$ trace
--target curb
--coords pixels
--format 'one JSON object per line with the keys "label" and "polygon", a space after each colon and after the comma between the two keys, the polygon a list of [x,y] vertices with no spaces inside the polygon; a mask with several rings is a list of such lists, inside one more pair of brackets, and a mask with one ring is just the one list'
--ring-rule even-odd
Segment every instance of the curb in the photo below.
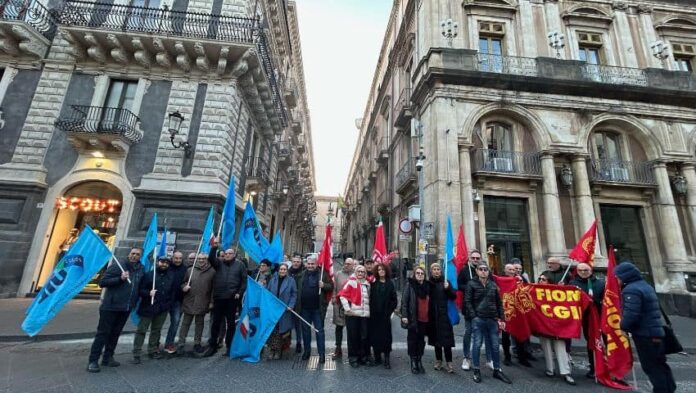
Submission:
{"label": "curb", "polygon": [[[71,340],[76,340],[92,338],[96,335],[96,331],[92,332],[68,333],[61,333],[38,335],[34,337],[30,337],[26,335],[0,335],[0,343],[21,343],[44,342]],[[124,330],[120,335],[129,334],[134,334],[136,330]]]}

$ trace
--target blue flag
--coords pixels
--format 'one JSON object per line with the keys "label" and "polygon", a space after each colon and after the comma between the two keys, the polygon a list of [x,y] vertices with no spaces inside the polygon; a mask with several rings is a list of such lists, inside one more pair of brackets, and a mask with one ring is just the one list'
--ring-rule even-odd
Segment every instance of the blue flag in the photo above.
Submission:
{"label": "blue flag", "polygon": [[211,248],[211,244],[210,241],[213,235],[214,217],[213,207],[211,205],[204,230],[202,236],[201,253],[208,254]]}
{"label": "blue flag", "polygon": [[157,213],[154,213],[144,241],[141,259],[141,263],[144,267],[145,272],[149,271],[152,266],[152,254],[155,250],[157,243],[157,232],[158,234],[157,225]]}
{"label": "blue flag", "polygon": [[86,226],[77,240],[58,263],[51,275],[28,309],[21,327],[29,336],[34,336],[61,310],[63,306],[81,291],[94,277],[105,264],[110,260],[112,253],[104,243],[93,231],[90,227]]}
{"label": "blue flag", "polygon": [[[455,244],[453,239],[453,235],[450,215],[447,216],[446,240],[445,249],[444,251],[447,276],[445,278],[450,284],[453,290],[458,290],[457,277],[457,270],[454,261],[455,253],[454,255]],[[460,321],[459,311],[457,308],[456,303],[452,300],[448,300],[448,315],[451,325],[457,325]]]}
{"label": "blue flag", "polygon": [[270,245],[268,241],[263,235],[262,231],[254,210],[252,204],[248,201],[246,205],[245,212],[242,220],[239,241],[244,250],[252,260],[258,263],[265,257],[265,254]]}
{"label": "blue flag", "polygon": [[264,254],[264,258],[268,260],[274,264],[280,264],[283,260],[283,249],[282,240],[280,235],[280,231],[277,231],[273,239],[268,248]]}
{"label": "blue flag", "polygon": [[157,257],[166,257],[167,255],[167,230],[166,226],[165,226],[160,243],[157,253]]}
{"label": "blue flag", "polygon": [[231,248],[234,238],[235,233],[236,209],[235,179],[232,175],[230,182],[226,201],[224,206],[222,216],[223,214],[222,230],[220,243],[223,250]]}
{"label": "blue flag", "polygon": [[247,278],[247,288],[242,309],[240,314],[230,352],[230,358],[239,358],[243,361],[253,363],[259,362],[261,351],[267,340],[275,328],[278,321],[288,306],[270,292],[248,276]]}

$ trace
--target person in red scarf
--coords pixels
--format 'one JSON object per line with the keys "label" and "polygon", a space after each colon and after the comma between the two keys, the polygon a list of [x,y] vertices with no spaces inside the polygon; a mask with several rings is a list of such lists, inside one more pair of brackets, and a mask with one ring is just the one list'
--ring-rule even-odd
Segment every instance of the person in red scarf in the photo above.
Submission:
{"label": "person in red scarf", "polygon": [[354,275],[350,277],[340,292],[338,296],[345,313],[345,320],[347,331],[347,338],[349,362],[352,367],[356,368],[362,365],[366,365],[373,366],[372,361],[368,360],[370,349],[368,334],[368,321],[370,314],[369,296],[370,292],[370,284],[366,279],[366,270],[364,266],[356,266]]}
{"label": "person in red scarf", "polygon": [[411,373],[416,374],[425,372],[422,362],[422,357],[424,353],[425,343],[425,337],[428,329],[429,311],[430,283],[426,280],[426,273],[424,267],[418,266],[414,268],[413,277],[409,278],[406,286],[403,291],[401,307],[401,326],[408,330],[407,337],[407,348],[411,363]]}

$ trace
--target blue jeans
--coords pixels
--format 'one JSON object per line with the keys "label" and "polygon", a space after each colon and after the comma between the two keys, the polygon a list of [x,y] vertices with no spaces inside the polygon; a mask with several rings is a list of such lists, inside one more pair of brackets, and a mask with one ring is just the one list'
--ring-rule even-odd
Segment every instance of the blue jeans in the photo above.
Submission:
{"label": "blue jeans", "polygon": [[294,327],[296,340],[296,346],[297,346],[301,345],[302,339],[303,322],[296,316],[293,314]]}
{"label": "blue jeans", "polygon": [[182,307],[181,302],[175,301],[172,305],[170,311],[169,309],[170,323],[166,337],[165,346],[173,344],[177,333],[182,314]]}
{"label": "blue jeans", "polygon": [[498,324],[496,320],[489,318],[477,318],[472,319],[473,331],[473,348],[472,352],[473,358],[473,366],[476,370],[480,368],[480,350],[484,339],[486,344],[486,349],[490,348],[494,367],[496,370],[500,369],[500,355],[498,335]]}
{"label": "blue jeans", "polygon": [[[472,320],[465,320],[465,332],[463,338],[463,354],[466,359],[471,359],[471,340],[472,334],[473,324]],[[487,344],[485,351],[487,360],[490,361],[492,357],[490,348]]]}
{"label": "blue jeans", "polygon": [[[321,316],[321,309],[308,310],[303,308],[300,313],[303,318],[314,326],[318,331],[316,334],[318,352],[321,356],[325,355],[325,335],[323,323]],[[311,335],[312,331],[309,326],[308,326],[302,322],[302,331],[304,350],[305,354],[311,353]]]}

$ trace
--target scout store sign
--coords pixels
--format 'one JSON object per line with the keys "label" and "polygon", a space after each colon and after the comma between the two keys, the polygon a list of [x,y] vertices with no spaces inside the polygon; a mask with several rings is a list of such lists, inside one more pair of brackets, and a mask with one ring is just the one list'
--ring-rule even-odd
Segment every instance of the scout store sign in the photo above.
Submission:
{"label": "scout store sign", "polygon": [[85,212],[92,212],[115,213],[119,212],[121,203],[119,200],[81,197],[73,197],[65,196],[57,199],[56,206],[59,210],[65,209],[78,210]]}

